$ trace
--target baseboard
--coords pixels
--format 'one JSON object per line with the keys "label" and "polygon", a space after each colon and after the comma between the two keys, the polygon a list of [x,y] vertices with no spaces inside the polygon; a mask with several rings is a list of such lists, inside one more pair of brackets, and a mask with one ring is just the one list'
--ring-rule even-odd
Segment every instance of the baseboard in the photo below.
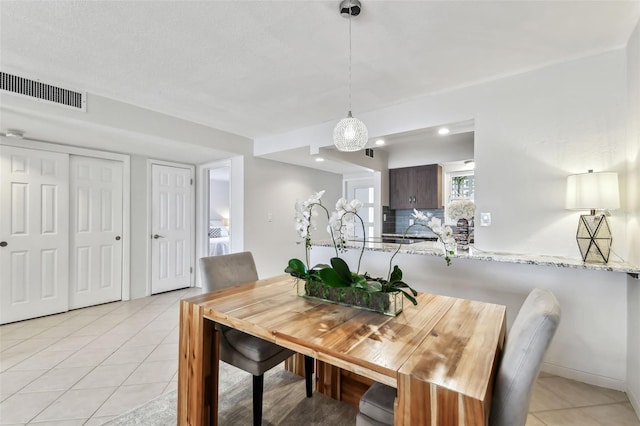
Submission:
{"label": "baseboard", "polygon": [[640,397],[639,399],[637,394],[636,396],[631,389],[627,389],[627,396],[631,404],[635,411],[636,415],[640,421]]}
{"label": "baseboard", "polygon": [[606,388],[627,392],[626,381],[593,374],[545,362],[542,365],[541,371],[551,374],[589,384]]}

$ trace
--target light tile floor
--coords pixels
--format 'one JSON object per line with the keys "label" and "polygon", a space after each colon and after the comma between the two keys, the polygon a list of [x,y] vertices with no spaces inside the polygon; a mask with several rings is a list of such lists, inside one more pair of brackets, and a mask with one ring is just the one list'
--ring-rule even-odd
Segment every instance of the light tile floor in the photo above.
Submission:
{"label": "light tile floor", "polygon": [[[0,326],[0,425],[99,425],[144,403],[163,393],[176,388],[179,303],[179,299],[200,293],[198,288],[171,292],[126,302],[117,302],[26,321]],[[640,426],[640,422],[624,393],[541,373],[533,394],[527,426],[550,425],[629,425]]]}

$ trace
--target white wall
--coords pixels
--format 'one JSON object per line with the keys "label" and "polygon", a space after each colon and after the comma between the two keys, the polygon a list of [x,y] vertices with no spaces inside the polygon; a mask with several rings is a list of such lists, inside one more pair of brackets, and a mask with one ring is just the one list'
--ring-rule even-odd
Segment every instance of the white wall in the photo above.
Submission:
{"label": "white wall", "polygon": [[[629,259],[640,265],[640,242],[637,238],[640,234],[640,21],[629,41],[627,48],[627,91],[628,95],[627,128],[627,165],[628,171],[627,182],[627,201],[629,214],[628,223],[628,233],[636,238],[629,238]],[[640,418],[640,279],[627,277],[628,344],[627,365],[627,376],[628,396]]]}
{"label": "white wall", "polygon": [[209,218],[212,220],[223,221],[224,218],[229,218],[230,203],[229,194],[230,185],[228,180],[221,180],[211,179],[209,189],[210,189],[209,200]]}
{"label": "white wall", "polygon": [[[626,309],[626,274],[619,273],[462,259],[453,258],[451,267],[447,267],[443,257],[420,255],[400,254],[393,260],[403,271],[403,280],[419,291],[477,300],[506,305],[509,328],[529,292],[536,287],[549,289],[557,296],[562,308],[562,317],[557,332],[545,358],[544,371],[585,382],[625,391],[627,346]],[[365,251],[360,272],[366,271],[372,275],[386,277],[391,257],[389,252]],[[326,263],[333,254],[333,249],[326,247],[312,247],[312,263]],[[344,258],[354,270],[357,263],[358,250],[350,249]]]}
{"label": "white wall", "polygon": [[[342,176],[340,175],[263,159],[246,157],[245,161],[244,236],[244,249],[253,252],[260,278],[283,274],[289,258],[296,257],[304,260],[304,246],[294,227],[294,205],[296,200],[304,201],[311,195],[321,190],[327,190],[322,199],[323,203],[330,211],[334,209],[335,203],[342,195]],[[313,234],[322,239],[327,239],[326,224],[318,218],[318,230]]]}
{"label": "white wall", "polygon": [[150,272],[147,267],[147,245],[150,236],[147,233],[148,214],[147,209],[148,186],[147,165],[147,158],[135,155],[131,157],[131,202],[130,206],[131,222],[131,260],[130,264],[131,284],[131,290],[130,295],[132,299],[143,297],[147,295],[147,284]]}
{"label": "white wall", "polygon": [[[625,145],[626,105],[626,57],[624,48],[598,55],[574,60],[486,83],[419,98],[412,101],[359,115],[372,135],[391,134],[475,118],[475,137],[474,146],[477,212],[492,212],[493,226],[476,228],[476,246],[486,250],[579,257],[575,237],[579,212],[566,211],[564,204],[567,175],[592,169],[618,171],[623,182],[626,175]],[[279,150],[296,144],[325,146],[332,142],[325,136],[331,134],[333,122],[318,125],[254,141],[256,154]],[[626,204],[609,218],[614,232],[614,250],[623,257],[627,256]]]}
{"label": "white wall", "polygon": [[390,152],[388,160],[388,168],[393,168],[408,167],[427,164],[441,164],[449,162],[465,160],[474,158],[474,133],[469,133],[455,134],[442,137],[441,143],[411,143],[399,145]]}
{"label": "white wall", "polygon": [[250,154],[252,150],[252,141],[246,138],[106,98],[89,94],[86,113],[2,93],[0,97],[0,113],[2,130],[9,128],[24,130],[28,137],[65,144],[122,153],[131,155],[131,220],[130,298],[139,298],[148,294],[149,271],[147,267],[148,221],[147,201],[148,193],[147,159],[182,162],[186,164],[210,161],[239,154]]}
{"label": "white wall", "polygon": [[0,96],[1,125],[3,130],[10,128],[25,131],[28,137],[66,144],[136,155],[147,155],[179,162],[201,162],[230,157],[228,153],[243,154],[251,154],[253,149],[252,141],[247,138],[153,111],[89,93],[87,97],[87,110],[84,112],[2,92]]}

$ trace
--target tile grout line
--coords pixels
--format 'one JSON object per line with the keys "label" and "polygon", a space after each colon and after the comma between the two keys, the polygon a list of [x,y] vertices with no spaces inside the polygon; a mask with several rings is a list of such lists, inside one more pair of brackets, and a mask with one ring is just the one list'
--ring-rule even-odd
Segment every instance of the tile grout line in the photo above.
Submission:
{"label": "tile grout line", "polygon": [[602,403],[576,406],[561,408],[542,410],[538,410],[534,412],[530,412],[530,414],[535,415],[542,413],[549,413],[577,409],[583,409],[593,407],[602,407],[607,406],[618,405],[629,404],[629,401],[620,401],[616,402]]}
{"label": "tile grout line", "polygon": [[[84,345],[77,349],[71,354],[60,361],[52,367],[48,369],[40,375],[14,392],[2,401],[5,401],[17,394],[36,380],[42,377],[56,368],[56,366],[60,364],[97,339],[102,336],[98,335],[96,336],[89,336],[94,338],[90,340]],[[70,387],[62,392],[56,399],[35,414],[26,424],[30,424],[42,413],[70,391],[75,385],[102,364],[102,361],[81,377]],[[9,368],[5,371],[11,371],[14,367],[40,353],[45,352],[46,349],[58,342],[55,342],[42,348],[12,367]],[[72,319],[80,315],[82,309],[91,309],[92,307],[78,308],[78,314],[74,315],[68,319],[58,324],[46,328],[49,329],[59,326]],[[120,308],[121,307],[117,307],[96,317],[91,323],[95,322]],[[121,324],[135,314],[130,314],[117,323],[114,323],[110,330]],[[30,337],[28,340],[34,338],[46,332],[44,329],[42,332]],[[111,352],[107,358],[120,349],[118,347]],[[75,331],[83,329],[91,325],[92,324],[88,324]],[[71,335],[66,336],[61,336],[58,341],[66,338]],[[140,308],[147,306],[150,302],[145,304]],[[15,372],[23,370],[12,370]],[[97,305],[100,306],[104,306],[107,304]],[[120,387],[116,387],[115,391]],[[33,394],[37,392],[29,392]],[[131,340],[132,336],[127,341]],[[107,398],[111,397],[112,393]],[[136,313],[140,311],[139,308]]]}
{"label": "tile grout line", "polygon": [[[116,387],[115,391],[99,405],[89,417],[85,423],[93,419],[95,415],[114,394],[123,386],[127,379],[129,379],[142,364],[158,347],[164,339],[164,337],[159,343],[155,345],[155,347],[143,360],[139,362],[137,367],[124,379],[120,385]],[[175,302],[173,302],[167,306],[168,307],[153,318],[156,319],[170,309]],[[141,330],[137,333],[125,342],[128,342],[141,332],[143,331]],[[171,329],[167,334],[171,333]],[[149,303],[144,306],[150,305]],[[123,414],[125,413],[120,413]]]}
{"label": "tile grout line", "polygon": [[[34,420],[47,409],[53,405],[57,401],[65,395],[80,381],[97,368],[101,364],[97,364],[99,365],[94,366],[91,370],[81,377],[70,387],[62,392],[58,397],[45,407],[33,416],[26,424],[27,425],[32,424],[33,420]],[[94,337],[94,339],[90,340],[87,344],[77,349],[75,352],[59,362],[58,365],[77,353],[79,351],[85,347],[90,343],[98,339],[100,335]],[[92,323],[105,316],[111,312],[107,312],[93,320]],[[55,368],[55,366],[49,369],[39,377],[43,376]],[[126,318],[114,325],[109,330],[115,328],[117,324],[119,324],[126,320]],[[109,356],[110,356],[119,349],[114,349]],[[17,391],[12,394],[12,396],[20,392]],[[80,329],[87,327],[91,324],[87,324],[86,326]],[[78,314],[71,318],[73,318],[80,314]],[[60,340],[64,338],[63,336]],[[24,387],[20,389],[21,391]],[[88,307],[89,309],[92,307]]]}
{"label": "tile grout line", "polygon": [[[52,370],[58,365],[65,361],[87,346],[91,343],[98,339],[101,336],[99,335],[93,339],[88,342],[83,346],[79,348],[73,353],[61,360],[55,365],[48,369],[40,375],[35,378],[8,396],[5,400],[18,393],[26,387]],[[42,348],[20,362],[4,371],[9,372],[30,371],[28,370],[11,370],[15,367],[21,363],[28,360],[34,356],[40,353],[45,352],[46,349],[58,342],[54,342],[49,345]],[[74,385],[76,384],[85,377],[93,371],[98,366],[94,366],[90,371],[79,379]],[[94,322],[110,313],[111,311],[95,318],[92,322]],[[24,340],[27,340],[35,338],[46,331],[44,331],[41,333]],[[48,328],[53,328],[69,320],[64,321]],[[113,325],[110,330],[114,328],[118,324],[119,324],[127,319],[123,319],[123,321]],[[64,336],[59,338],[59,341],[70,336]],[[78,330],[80,330],[91,325],[87,323],[87,325]],[[68,319],[71,319],[78,316],[80,314],[77,314],[72,317]],[[93,307],[88,307],[86,308],[90,309]],[[110,356],[114,353],[112,352],[109,356]],[[99,306],[105,306],[104,305],[97,305]],[[65,391],[61,396],[64,395]],[[55,400],[51,403],[55,402]],[[45,409],[49,407],[47,406]]]}

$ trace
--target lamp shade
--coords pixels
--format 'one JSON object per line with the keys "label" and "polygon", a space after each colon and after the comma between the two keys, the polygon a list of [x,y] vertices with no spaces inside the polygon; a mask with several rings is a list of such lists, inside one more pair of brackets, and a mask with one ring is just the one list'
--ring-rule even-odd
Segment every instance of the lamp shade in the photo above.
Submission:
{"label": "lamp shade", "polygon": [[340,120],[334,129],[333,136],[334,143],[338,150],[342,151],[351,152],[360,150],[364,148],[368,141],[368,131],[364,123],[360,120],[352,116],[351,111],[349,111],[348,115],[345,119]]}
{"label": "lamp shade", "polygon": [[620,207],[618,180],[618,175],[614,172],[588,172],[590,173],[577,174],[568,176],[567,181],[566,204],[566,209],[585,210],[595,209],[597,210],[612,209],[616,209]]}

